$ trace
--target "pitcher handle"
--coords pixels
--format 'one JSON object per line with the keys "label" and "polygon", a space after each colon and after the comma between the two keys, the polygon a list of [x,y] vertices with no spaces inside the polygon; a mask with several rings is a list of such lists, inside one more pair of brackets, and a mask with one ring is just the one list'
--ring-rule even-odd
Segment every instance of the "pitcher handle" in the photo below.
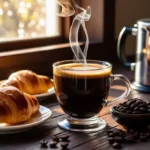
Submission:
{"label": "pitcher handle", "polygon": [[125,53],[125,46],[126,40],[128,36],[128,35],[132,34],[130,35],[137,35],[137,27],[131,27],[125,26],[121,31],[118,38],[117,49],[117,53],[120,60],[123,65],[127,68],[130,68],[133,72],[135,65],[135,63],[131,63],[126,60]]}

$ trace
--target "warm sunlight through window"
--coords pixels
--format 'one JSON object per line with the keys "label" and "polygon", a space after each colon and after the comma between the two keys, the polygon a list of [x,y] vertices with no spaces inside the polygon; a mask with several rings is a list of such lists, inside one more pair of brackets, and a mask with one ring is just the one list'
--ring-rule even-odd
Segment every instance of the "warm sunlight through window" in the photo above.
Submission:
{"label": "warm sunlight through window", "polygon": [[56,14],[58,5],[56,4],[56,0],[0,0],[0,41],[4,40],[17,38],[22,39],[26,38],[39,37],[49,36],[53,37],[54,36],[58,36],[60,32],[59,29],[59,19]]}

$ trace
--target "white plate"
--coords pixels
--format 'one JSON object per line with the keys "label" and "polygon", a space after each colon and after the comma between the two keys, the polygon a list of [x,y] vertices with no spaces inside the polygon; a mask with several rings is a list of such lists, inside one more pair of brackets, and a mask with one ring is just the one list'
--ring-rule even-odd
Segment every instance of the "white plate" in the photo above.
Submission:
{"label": "white plate", "polygon": [[38,100],[39,101],[41,101],[47,98],[55,93],[54,87],[52,88],[50,88],[47,93],[38,94],[34,95]]}
{"label": "white plate", "polygon": [[31,117],[29,120],[23,123],[16,125],[9,125],[2,123],[0,125],[0,134],[9,134],[22,132],[30,129],[42,123],[52,116],[52,111],[49,109],[43,106],[40,106],[39,111],[40,112],[38,112],[32,116]]}

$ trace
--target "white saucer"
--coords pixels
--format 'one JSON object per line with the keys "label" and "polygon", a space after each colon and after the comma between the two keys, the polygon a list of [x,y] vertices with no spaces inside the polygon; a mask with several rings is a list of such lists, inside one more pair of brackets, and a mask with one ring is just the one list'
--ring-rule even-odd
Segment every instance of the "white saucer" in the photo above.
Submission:
{"label": "white saucer", "polygon": [[40,111],[35,114],[36,115],[31,116],[31,118],[27,121],[23,123],[16,125],[10,125],[2,123],[0,125],[0,134],[10,134],[22,132],[30,129],[42,123],[52,116],[52,111],[46,107],[42,106],[40,106],[39,110]]}
{"label": "white saucer", "polygon": [[50,88],[47,93],[38,94],[34,95],[38,100],[39,101],[41,101],[47,98],[55,93],[54,87],[52,88]]}

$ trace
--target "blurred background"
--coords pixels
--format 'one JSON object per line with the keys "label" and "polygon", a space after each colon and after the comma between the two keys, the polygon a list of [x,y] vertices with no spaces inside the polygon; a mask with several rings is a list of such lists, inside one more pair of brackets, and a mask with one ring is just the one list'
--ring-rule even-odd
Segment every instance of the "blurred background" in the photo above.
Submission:
{"label": "blurred background", "polygon": [[52,36],[58,36],[59,34],[59,20],[57,16],[56,17],[57,9],[57,5],[55,0],[1,0],[0,5],[0,40],[6,40],[16,38],[29,38],[33,37]]}

